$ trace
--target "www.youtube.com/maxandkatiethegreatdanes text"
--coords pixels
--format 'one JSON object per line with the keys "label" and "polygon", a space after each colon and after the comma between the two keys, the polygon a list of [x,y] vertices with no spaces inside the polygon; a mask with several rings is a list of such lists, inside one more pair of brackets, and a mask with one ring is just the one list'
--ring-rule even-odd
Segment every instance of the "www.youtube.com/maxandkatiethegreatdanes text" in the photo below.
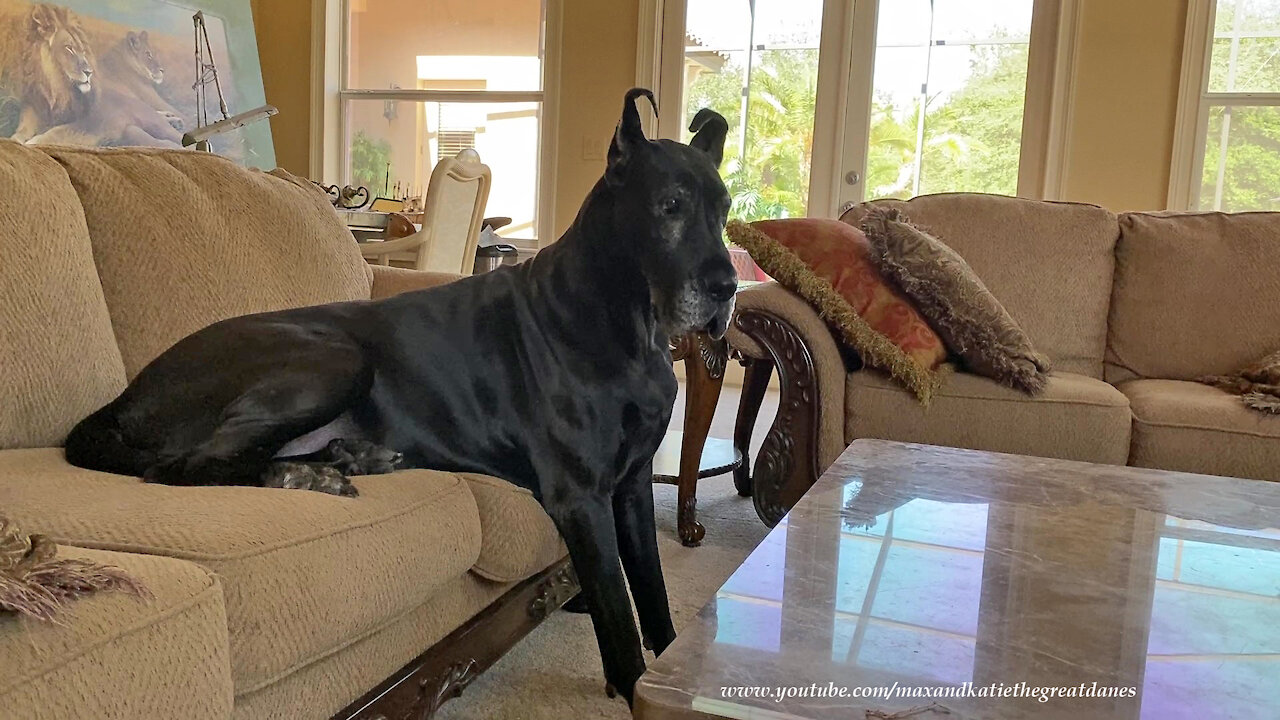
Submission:
{"label": "www.youtube.com/maxandkatiethegreatdanes text", "polygon": [[795,698],[836,698],[888,700],[895,699],[992,698],[1033,698],[1043,703],[1059,698],[1135,698],[1137,691],[1136,686],[1104,686],[1095,682],[1064,686],[1036,686],[1021,682],[1013,684],[997,683],[986,685],[963,684],[952,686],[918,686],[895,684],[879,686],[844,686],[833,683],[789,686],[726,686],[721,688],[721,697],[727,699],[740,698],[770,699],[778,703]]}

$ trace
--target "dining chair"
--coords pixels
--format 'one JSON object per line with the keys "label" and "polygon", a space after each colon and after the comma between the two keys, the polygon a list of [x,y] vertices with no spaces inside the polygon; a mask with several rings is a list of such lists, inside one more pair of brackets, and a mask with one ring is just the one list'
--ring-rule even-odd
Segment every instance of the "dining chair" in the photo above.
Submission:
{"label": "dining chair", "polygon": [[464,150],[455,157],[441,159],[433,169],[425,194],[421,228],[410,235],[380,242],[361,243],[361,252],[366,259],[382,265],[389,265],[392,259],[406,258],[414,269],[471,275],[475,261],[475,254],[491,184],[491,170],[480,161],[477,153]]}

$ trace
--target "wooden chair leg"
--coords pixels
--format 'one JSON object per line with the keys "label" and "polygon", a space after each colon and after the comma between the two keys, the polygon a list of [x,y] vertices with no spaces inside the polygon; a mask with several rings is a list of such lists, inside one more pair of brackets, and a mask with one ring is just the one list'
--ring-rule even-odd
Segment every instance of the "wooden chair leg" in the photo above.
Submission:
{"label": "wooden chair leg", "polygon": [[744,362],[744,380],[736,420],[734,435],[734,445],[742,458],[742,462],[734,471],[734,483],[739,496],[750,497],[752,493],[750,466],[750,443],[755,423],[773,371],[773,362],[767,359],[747,358]]}
{"label": "wooden chair leg", "polygon": [[696,487],[702,455],[722,387],[725,364],[727,360],[727,343],[713,340],[707,335],[699,333],[696,338],[697,353],[690,353],[685,359],[686,387],[686,402],[678,484],[678,530],[683,545],[691,547],[698,546],[705,535],[705,529],[696,519]]}

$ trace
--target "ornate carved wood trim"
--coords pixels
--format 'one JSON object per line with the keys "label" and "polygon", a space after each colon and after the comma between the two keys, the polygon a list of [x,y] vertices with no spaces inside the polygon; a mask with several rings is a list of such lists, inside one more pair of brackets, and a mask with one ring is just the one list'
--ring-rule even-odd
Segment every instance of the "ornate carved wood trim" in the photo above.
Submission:
{"label": "ornate carved wood trim", "polygon": [[574,572],[572,566],[565,566],[541,583],[538,587],[537,594],[528,606],[529,617],[537,621],[543,620],[570,599],[577,595],[579,591],[578,581]]}
{"label": "ornate carved wood trim", "polygon": [[819,412],[819,400],[816,373],[811,353],[798,333],[782,318],[763,310],[745,309],[735,314],[734,325],[766,349],[779,375],[780,397],[778,414],[763,442],[752,471],[751,486],[755,507],[760,518],[768,525],[774,526],[817,479]]}
{"label": "ornate carved wood trim", "polygon": [[715,379],[723,378],[729,354],[728,343],[724,340],[715,340],[703,332],[692,332],[685,335],[670,339],[669,343],[673,362],[690,361],[696,355],[700,358],[710,378]]}
{"label": "ornate carved wood trim", "polygon": [[443,703],[459,695],[470,683],[569,598],[578,592],[577,579],[566,557],[538,574],[515,585],[493,603],[336,715],[332,720],[429,720]]}

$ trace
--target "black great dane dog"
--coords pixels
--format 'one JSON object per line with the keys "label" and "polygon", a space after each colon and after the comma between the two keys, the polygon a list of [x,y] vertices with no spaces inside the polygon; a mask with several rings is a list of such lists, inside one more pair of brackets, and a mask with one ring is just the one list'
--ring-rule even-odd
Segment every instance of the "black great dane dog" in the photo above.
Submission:
{"label": "black great dane dog", "polygon": [[[568,546],[595,629],[607,681],[629,701],[645,664],[624,582],[624,569],[646,641],[659,654],[675,639],[655,537],[651,463],[670,418],[677,389],[667,338],[699,328],[721,337],[729,322],[737,282],[722,236],[731,200],[718,174],[727,127],[724,117],[705,109],[696,114],[690,145],[644,137],[635,101],[649,90],[629,91],[608,154],[607,169],[561,240],[520,265],[377,301],[357,301],[245,316],[216,323],[180,341],[142,370],[121,396],[77,425],[66,440],[67,460],[76,465],[176,485],[268,485],[356,495],[345,475],[389,470],[401,466],[492,474],[533,491]],[[314,454],[282,458],[282,449],[325,434]]]}

